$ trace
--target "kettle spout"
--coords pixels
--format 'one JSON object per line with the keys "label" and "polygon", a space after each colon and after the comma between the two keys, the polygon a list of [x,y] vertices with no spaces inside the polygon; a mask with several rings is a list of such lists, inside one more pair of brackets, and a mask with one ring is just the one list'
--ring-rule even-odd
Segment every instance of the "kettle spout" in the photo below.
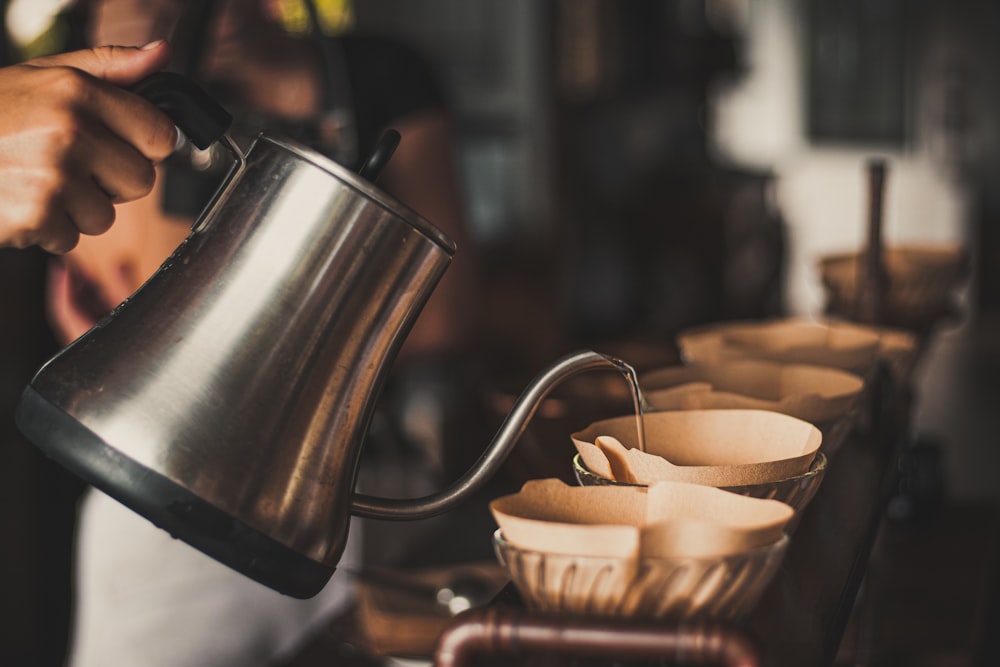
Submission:
{"label": "kettle spout", "polygon": [[517,400],[483,455],[460,479],[441,491],[421,498],[409,499],[388,499],[355,493],[352,503],[352,513],[360,517],[393,520],[410,520],[428,518],[448,511],[483,487],[500,468],[518,441],[540,404],[557,385],[574,375],[591,370],[614,370],[624,374],[634,389],[638,387],[636,373],[630,365],[616,358],[589,350],[572,353],[559,359],[533,379]]}

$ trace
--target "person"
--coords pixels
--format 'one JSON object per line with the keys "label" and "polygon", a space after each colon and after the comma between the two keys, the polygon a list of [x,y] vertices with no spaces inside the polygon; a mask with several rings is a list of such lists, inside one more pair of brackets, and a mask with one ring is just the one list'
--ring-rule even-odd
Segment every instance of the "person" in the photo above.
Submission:
{"label": "person", "polygon": [[50,57],[26,58],[18,64],[5,61],[0,73],[0,283],[5,285],[0,301],[0,344],[6,355],[0,362],[0,459],[8,509],[2,516],[7,544],[18,546],[6,549],[0,608],[0,664],[64,665],[72,597],[70,559],[75,508],[83,484],[21,438],[12,418],[17,395],[37,368],[56,348],[44,321],[41,297],[47,253],[63,253],[75,245],[80,235],[102,234],[114,221],[114,204],[143,196],[153,187],[154,166],[173,151],[177,137],[173,123],[144,99],[126,91],[129,86],[166,66],[172,53],[169,44],[158,40],[142,48],[107,47],[77,50]]}
{"label": "person", "polygon": [[[254,124],[292,128],[331,118],[332,109],[349,120],[338,125],[332,139],[314,145],[350,168],[356,167],[387,125],[399,131],[403,139],[379,179],[378,186],[417,211],[457,241],[461,249],[410,333],[398,362],[425,359],[459,346],[470,330],[475,261],[466,231],[454,157],[453,132],[441,92],[418,58],[395,43],[360,37],[324,38],[329,51],[321,54],[318,40],[290,34],[258,0],[220,0],[207,28],[204,49],[189,72],[235,111],[234,133],[251,134]],[[349,606],[354,585],[350,574],[362,566],[359,525],[353,522],[347,548],[333,579],[315,599],[297,600],[278,594],[200,554],[101,493],[89,492],[82,503],[78,528],[77,606],[70,665],[76,667],[129,665],[206,667],[272,665],[289,658],[312,634]],[[118,223],[100,238],[83,237],[76,248],[52,266],[48,304],[55,328],[65,343],[76,338],[143,283],[187,235],[202,201],[187,201],[199,176],[183,164],[160,165],[151,195],[117,207]],[[172,26],[183,25],[185,4],[174,0],[103,0],[92,4],[93,43],[136,43],[170,34],[179,43]]]}
{"label": "person", "polygon": [[[213,35],[208,40],[199,77],[207,82],[208,90],[222,90],[239,116],[241,112],[270,121],[277,119],[305,121],[319,113],[324,100],[324,76],[335,76],[346,67],[355,128],[347,142],[356,146],[339,157],[355,168],[387,125],[392,125],[404,137],[377,184],[435,224],[453,239],[461,249],[407,339],[402,358],[416,358],[456,347],[470,333],[475,289],[475,249],[467,229],[455,159],[454,132],[440,87],[415,54],[392,41],[348,36],[336,40],[338,67],[322,63],[309,41],[288,35],[264,10],[268,3],[257,0],[218,0]],[[117,208],[119,220],[127,220],[97,240],[84,237],[66,262],[57,264],[52,300],[54,320],[64,339],[73,340],[86,330],[100,312],[109,310],[141,285],[189,232],[191,217],[201,209],[196,205],[178,215],[164,200],[169,178],[158,178],[150,195]],[[93,44],[141,43],[150,35],[166,34],[179,20],[183,3],[174,0],[103,0],[92,3]],[[91,305],[66,293],[75,283],[89,283]]]}
{"label": "person", "polygon": [[114,205],[144,197],[154,187],[154,165],[173,153],[177,132],[172,122],[152,104],[124,89],[169,64],[170,48],[162,39],[140,47],[104,47],[38,58],[0,69],[0,89],[3,99],[0,109],[0,238],[0,246],[23,248],[36,245],[51,253],[65,253],[76,246],[81,235],[97,235],[108,231],[115,218]]}

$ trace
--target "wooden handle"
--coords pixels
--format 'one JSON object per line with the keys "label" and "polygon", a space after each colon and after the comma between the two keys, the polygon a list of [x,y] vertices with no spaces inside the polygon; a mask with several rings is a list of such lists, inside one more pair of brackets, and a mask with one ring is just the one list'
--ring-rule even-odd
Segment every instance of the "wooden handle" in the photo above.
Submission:
{"label": "wooden handle", "polygon": [[886,160],[876,158],[869,160],[867,165],[868,177],[868,198],[869,202],[867,243],[859,266],[860,274],[858,284],[858,317],[864,323],[879,324],[883,318],[884,302],[887,285],[882,234],[883,195],[887,172]]}

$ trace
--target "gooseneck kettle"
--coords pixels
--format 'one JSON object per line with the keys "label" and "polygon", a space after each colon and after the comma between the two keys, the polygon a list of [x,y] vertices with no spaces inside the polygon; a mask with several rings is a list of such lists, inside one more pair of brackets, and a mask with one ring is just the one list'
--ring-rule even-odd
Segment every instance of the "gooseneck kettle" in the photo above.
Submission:
{"label": "gooseneck kettle", "polygon": [[402,500],[362,496],[353,492],[361,445],[386,375],[404,339],[456,250],[452,241],[430,223],[359,175],[303,146],[261,133],[244,153],[225,133],[229,115],[189,81],[176,75],[158,75],[139,91],[167,112],[200,148],[221,140],[234,154],[235,166],[176,251],[137,292],[42,367],[25,390],[15,416],[20,430],[49,456],[180,539],[263,584],[295,597],[315,596],[331,576],[345,546],[350,514],[385,519],[421,518],[449,510],[481,486],[503,462],[548,390],[573,373],[594,368],[624,369],[622,362],[588,350],[566,356],[542,372],[524,392],[479,461],[454,485],[425,498]]}

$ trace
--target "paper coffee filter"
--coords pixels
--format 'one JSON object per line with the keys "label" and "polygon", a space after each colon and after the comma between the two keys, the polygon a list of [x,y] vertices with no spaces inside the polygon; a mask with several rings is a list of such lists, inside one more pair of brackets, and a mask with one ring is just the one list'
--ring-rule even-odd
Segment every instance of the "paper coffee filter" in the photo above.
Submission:
{"label": "paper coffee filter", "polygon": [[782,412],[777,401],[753,398],[742,394],[722,391],[703,390],[697,387],[698,383],[693,385],[682,385],[676,388],[646,392],[644,395],[651,410],[708,410],[727,409],[768,410]]}
{"label": "paper coffee filter", "polygon": [[804,456],[776,461],[725,466],[698,466],[694,465],[676,466],[671,464],[662,457],[632,449],[628,453],[628,462],[630,476],[633,484],[648,485],[661,481],[675,481],[721,487],[733,487],[763,484],[788,478],[802,473],[808,468],[811,456]]}
{"label": "paper coffee filter", "polygon": [[[914,333],[893,327],[869,325],[852,325],[866,331],[878,338],[878,358],[885,362],[895,378],[905,382],[909,379],[915,365],[918,354],[918,339]],[[838,320],[829,320],[835,322]]]}
{"label": "paper coffee filter", "polygon": [[709,521],[688,519],[680,519],[646,527],[641,530],[639,551],[642,558],[700,558],[710,556],[724,556],[743,552],[777,541],[783,533],[779,530],[774,539],[764,540],[764,532],[743,531],[735,530],[728,526]]}
{"label": "paper coffee filter", "polygon": [[743,496],[709,486],[672,482],[661,482],[649,486],[646,501],[646,524],[640,535],[640,554],[645,557],[724,555],[738,553],[772,543],[780,539],[794,514],[790,506],[780,501]]}
{"label": "paper coffee filter", "polygon": [[505,536],[511,543],[523,548],[546,553],[592,557],[632,559],[638,556],[640,543],[640,527],[625,525],[561,523],[494,513],[495,520]]}
{"label": "paper coffee filter", "polygon": [[780,537],[785,527],[794,514],[793,508],[783,502],[740,495],[713,487],[695,484],[674,482],[658,482],[647,487],[645,525],[650,526],[679,519],[708,522],[742,530],[755,535],[757,543],[751,546],[772,542]]}
{"label": "paper coffee filter", "polygon": [[495,513],[541,520],[574,524],[626,524],[636,526],[642,525],[645,519],[646,489],[631,486],[626,494],[610,487],[572,487],[557,479],[549,478],[527,481],[518,493],[503,496],[492,501],[491,507]]}
{"label": "paper coffee filter", "polygon": [[631,483],[637,483],[630,469],[628,449],[624,447],[621,442],[614,438],[609,436],[598,436],[594,442],[600,452],[606,459],[614,479],[625,481]]}
{"label": "paper coffee filter", "polygon": [[593,473],[607,479],[614,479],[620,481],[629,481],[626,479],[619,479],[612,469],[609,459],[605,453],[597,444],[583,441],[575,442],[578,452],[585,466]]}
{"label": "paper coffee filter", "polygon": [[778,541],[794,513],[789,506],[777,501],[746,497],[710,487],[668,482],[651,485],[648,491],[634,487],[571,487],[555,478],[527,482],[518,493],[498,498],[491,503],[491,510],[505,538],[521,548],[545,553],[610,558],[679,557],[732,554]]}
{"label": "paper coffee filter", "polygon": [[918,355],[918,343],[915,335],[904,331],[886,328],[879,328],[880,340],[880,356],[885,360],[895,377],[906,383],[912,374]]}
{"label": "paper coffee filter", "polygon": [[[619,487],[571,487],[557,479],[542,479],[526,482],[519,492],[497,498],[489,504],[495,520],[508,541],[521,547],[551,553],[612,557],[636,557],[639,546],[639,528],[645,520],[646,489],[639,487],[621,487],[631,493],[618,493]],[[583,493],[579,491],[596,491],[596,493]]]}
{"label": "paper coffee filter", "polygon": [[728,409],[751,409],[776,411],[816,424],[831,422],[849,413],[864,387],[864,381],[856,375],[834,368],[800,364],[785,364],[762,360],[747,359],[713,364],[697,364],[657,369],[641,375],[640,381],[647,404],[657,410]]}
{"label": "paper coffee filter", "polygon": [[827,366],[859,373],[864,376],[876,360],[879,348],[879,337],[871,331],[848,323],[817,321],[800,318],[781,319],[720,323],[688,330],[680,333],[677,339],[683,358],[690,363],[717,363],[739,359],[762,359],[780,362]]}
{"label": "paper coffee filter", "polygon": [[[693,368],[689,366],[672,366],[652,371],[649,376],[644,375],[639,377],[639,385],[642,389],[643,395],[648,399],[652,392],[659,392],[660,396],[668,397],[672,391],[680,395],[703,394],[717,389],[718,383],[714,377],[708,377],[700,372],[701,368]],[[654,382],[649,382],[650,377]]]}
{"label": "paper coffee filter", "polygon": [[[580,443],[596,444],[600,436],[612,437],[624,445],[631,480],[620,480],[646,485],[659,481],[677,481],[725,487],[767,483],[802,474],[808,470],[822,440],[820,429],[807,422],[781,413],[757,410],[687,410],[647,413],[643,418],[647,452],[639,451],[634,417],[629,415],[595,422],[571,436],[588,469],[599,452]],[[594,460],[595,470],[606,466]]]}

